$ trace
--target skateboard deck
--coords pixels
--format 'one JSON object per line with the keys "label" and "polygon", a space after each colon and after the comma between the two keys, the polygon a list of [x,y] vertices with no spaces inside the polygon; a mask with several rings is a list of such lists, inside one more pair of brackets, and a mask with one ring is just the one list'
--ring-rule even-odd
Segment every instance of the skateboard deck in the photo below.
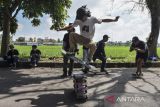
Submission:
{"label": "skateboard deck", "polygon": [[75,53],[71,53],[67,52],[64,50],[62,50],[62,54],[65,55],[67,55],[67,57],[82,65],[82,66],[95,71],[96,69],[97,71],[96,67],[93,66],[87,63],[81,59],[80,59],[76,57],[75,58]]}
{"label": "skateboard deck", "polygon": [[[91,65],[89,63],[87,63],[81,59],[79,59],[79,58],[75,57],[75,53],[72,52],[71,54],[70,52],[66,52],[65,50],[62,49],[61,53],[62,52],[62,55],[67,55],[67,57],[82,65],[82,68],[86,68],[90,70],[88,72],[95,75],[108,75],[108,73],[105,72],[97,72],[97,68],[95,66]],[[91,70],[91,71],[90,71]]]}

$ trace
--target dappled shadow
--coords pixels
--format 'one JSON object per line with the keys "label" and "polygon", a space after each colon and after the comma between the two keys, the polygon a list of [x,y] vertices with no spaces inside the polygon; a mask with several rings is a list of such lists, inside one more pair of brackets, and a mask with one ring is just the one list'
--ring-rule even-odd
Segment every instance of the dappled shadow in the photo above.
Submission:
{"label": "dappled shadow", "polygon": [[[131,75],[131,72],[128,72],[128,69],[124,69],[124,68],[122,69],[113,69],[111,72],[110,76],[106,76],[108,77],[112,78],[111,79],[107,81],[105,81],[89,86],[89,89],[95,88],[93,94],[90,98],[90,100],[93,100],[98,102],[98,104],[94,106],[100,107],[98,106],[101,105],[102,105],[104,100],[105,99],[100,99],[98,98],[102,96],[104,97],[109,94],[116,93],[116,94],[118,93],[120,95],[124,95],[122,94],[126,93],[125,86],[129,81],[134,81],[132,77],[127,75]],[[112,83],[113,83],[113,85],[105,89],[98,90],[100,89],[98,88],[104,85],[108,84]],[[115,74],[114,73],[118,74],[116,73],[120,74],[116,76],[112,76]]]}
{"label": "dappled shadow", "polygon": [[[20,73],[23,71],[19,71],[17,72],[16,70],[6,69],[1,69],[0,74],[0,94],[6,94],[9,96],[1,97],[0,98],[1,99],[15,95],[22,94],[26,92],[16,92],[18,93],[14,92],[15,93],[11,92],[12,87],[13,88],[16,87],[20,87],[24,85],[39,84],[40,84],[45,81],[53,80],[57,79],[61,79],[61,78],[56,76],[50,77],[31,77],[30,74],[24,74]],[[63,83],[64,82],[70,79],[62,79],[62,80],[56,83],[52,83],[52,85],[57,84]],[[33,87],[32,85],[31,87]]]}
{"label": "dappled shadow", "polygon": [[[137,79],[133,78],[131,74],[135,71],[132,69],[133,71],[130,72],[129,69],[115,69],[110,72],[112,73],[118,73],[119,75],[120,76],[111,77],[111,79],[110,80],[101,82],[90,86],[89,89],[95,88],[94,89],[93,96],[91,96],[90,100],[96,100],[94,101],[99,100],[97,99],[101,96],[104,96],[109,94],[109,95],[113,93],[114,94],[118,94],[119,96],[119,97],[124,94],[127,94],[127,91],[125,90],[126,88],[126,84],[128,84],[133,87],[139,91],[141,92],[139,93],[145,93],[150,95],[150,92],[144,90],[139,88],[140,87],[133,86],[135,85],[130,84],[130,81],[137,81],[138,83]],[[147,81],[143,78],[142,79],[144,82],[149,84],[152,85],[152,86],[159,94],[159,90],[158,87],[157,87],[153,84]],[[110,84],[111,83],[115,83],[111,86],[106,88],[107,89],[101,89],[101,90],[98,88],[106,84]],[[103,103],[103,98],[101,101],[102,102],[98,101],[100,102],[98,103]],[[135,94],[137,93],[133,93],[131,94]],[[156,75],[159,76],[159,74]],[[119,71],[121,72],[116,72]],[[157,100],[156,98],[155,101]],[[154,96],[153,98],[155,98]]]}
{"label": "dappled shadow", "polygon": [[[148,80],[144,78],[142,78],[143,82],[147,83],[153,87],[156,91],[158,93],[160,93],[160,89],[154,84]],[[150,70],[146,70],[146,71],[151,73],[155,75],[156,76],[151,79],[154,79],[159,78],[160,81],[160,73],[155,72]]]}
{"label": "dappled shadow", "polygon": [[[37,93],[37,98],[27,98],[17,99],[14,101],[18,102],[26,100],[32,101],[31,102],[32,107],[53,107],[60,106],[77,107],[82,104],[82,105],[87,103],[76,100],[73,91],[73,89],[68,89],[64,87],[59,86],[60,83],[64,83],[60,85],[65,85],[66,80],[67,81],[71,79],[62,79],[58,82],[54,83],[53,82],[48,85],[52,85],[57,84],[57,89],[36,89],[17,92],[12,93],[10,89],[13,87],[20,87],[24,85],[36,84],[40,84],[44,81],[54,80],[60,78],[56,76],[52,77],[32,77],[28,74],[23,74],[19,71],[3,69],[3,70],[5,70],[0,72],[0,94],[9,94],[8,96],[2,97],[0,99],[6,98],[7,97],[19,95],[23,95],[29,93]],[[89,84],[88,89],[93,91],[92,95],[90,95],[88,101],[93,101],[98,102],[93,106],[101,107],[102,104],[104,99],[103,99],[106,95],[114,93],[118,93],[120,96],[126,93],[127,93],[126,88],[127,84],[141,92],[149,94],[149,92],[144,90],[139,87],[134,86],[134,84],[130,84],[130,81],[135,81],[137,80],[133,79],[131,74],[133,73],[135,69],[127,69],[124,68],[120,69],[112,69],[110,73],[111,74],[106,76],[102,76],[105,77],[104,81],[99,81],[98,77],[95,76],[91,77],[87,77],[90,79],[95,77],[97,78],[94,82]],[[153,86],[156,91],[159,92],[159,91],[158,87],[151,83],[147,80],[144,78],[142,78],[142,81]],[[105,89],[101,87],[108,84],[113,84],[106,87]],[[154,72],[157,77],[160,75]],[[147,72],[153,72],[151,71],[147,70]],[[99,76],[100,79],[102,77],[100,76]],[[102,99],[101,95],[102,96],[104,97]],[[155,101],[157,100],[156,98]]]}
{"label": "dappled shadow", "polygon": [[27,100],[30,100],[31,102],[32,107],[52,107],[63,106],[72,107],[70,106],[75,107],[80,107],[76,105],[78,104],[82,104],[84,103],[83,101],[79,101],[75,99],[74,93],[73,89],[64,89],[64,94],[58,94],[60,93],[55,94],[51,93],[53,94],[45,94],[39,95],[37,99],[32,98],[28,98],[20,99],[16,100],[16,102]]}
{"label": "dappled shadow", "polygon": [[[144,77],[140,78],[145,84],[149,84],[154,90],[155,88],[156,93],[160,93],[160,89],[155,85],[157,84],[153,84],[151,81],[151,79],[155,80],[159,78],[160,81],[160,74],[159,74],[154,71],[153,71],[147,69],[142,70],[144,71],[144,75],[145,73],[150,73],[155,75],[156,76],[146,77],[144,76],[146,75],[142,76]],[[154,94],[150,92],[149,93],[149,89],[148,91],[141,89],[141,86],[139,86],[137,87],[129,83],[131,86],[142,92],[149,94]]]}

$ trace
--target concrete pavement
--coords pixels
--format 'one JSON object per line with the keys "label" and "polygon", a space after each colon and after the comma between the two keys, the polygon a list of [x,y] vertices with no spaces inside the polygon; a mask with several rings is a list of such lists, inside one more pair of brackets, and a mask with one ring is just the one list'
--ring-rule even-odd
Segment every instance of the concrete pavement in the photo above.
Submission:
{"label": "concrete pavement", "polygon": [[[5,68],[0,68],[0,107],[56,107],[60,106],[67,107],[160,107],[160,102],[159,104],[160,98],[160,68],[152,68],[144,69],[144,75],[142,79],[135,79],[130,75],[135,72],[135,68],[112,68],[108,69],[111,75],[94,75],[90,74],[87,79],[88,85],[88,97],[89,97],[87,102],[81,102],[76,100],[74,96],[73,89],[73,83],[72,78],[68,78],[62,79],[60,76],[62,72],[62,68],[46,68],[24,69],[19,69],[13,70]],[[143,101],[139,102],[134,98],[141,98]],[[75,72],[79,72],[80,70],[76,68]]]}

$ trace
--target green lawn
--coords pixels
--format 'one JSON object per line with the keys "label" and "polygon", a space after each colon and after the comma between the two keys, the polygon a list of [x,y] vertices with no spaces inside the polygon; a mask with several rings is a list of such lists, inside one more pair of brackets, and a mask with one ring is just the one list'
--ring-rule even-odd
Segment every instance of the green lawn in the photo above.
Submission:
{"label": "green lawn", "polygon": [[[109,62],[134,62],[135,56],[135,52],[131,52],[130,54],[129,49],[129,47],[127,46],[106,46],[106,49],[105,50],[108,58],[111,58],[111,61]],[[38,48],[41,50],[42,54],[42,60],[45,60],[49,58],[50,57],[62,57],[61,52],[61,46],[39,46]],[[31,50],[31,46],[15,46],[15,48],[19,50],[20,54],[20,57],[23,58],[29,57],[30,51]],[[80,49],[80,55],[79,53],[78,57],[82,57],[82,49]],[[160,48],[158,48],[158,52],[160,56]]]}

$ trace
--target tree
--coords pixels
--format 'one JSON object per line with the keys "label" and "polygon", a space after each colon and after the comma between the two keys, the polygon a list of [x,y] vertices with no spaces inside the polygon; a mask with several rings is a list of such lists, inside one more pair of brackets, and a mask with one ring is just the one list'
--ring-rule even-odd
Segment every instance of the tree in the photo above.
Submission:
{"label": "tree", "polygon": [[158,41],[160,28],[160,0],[145,0],[148,8],[150,12],[151,18],[151,33],[148,40],[147,45],[148,43],[149,53],[149,57],[156,56],[154,57],[158,57],[157,50]]}
{"label": "tree", "polygon": [[61,43],[61,41],[58,37],[57,42],[57,43]]}
{"label": "tree", "polygon": [[56,40],[54,39],[49,39],[49,42],[56,43]]}
{"label": "tree", "polygon": [[34,38],[31,38],[30,36],[29,41],[30,42],[34,42]]}
{"label": "tree", "polygon": [[38,38],[37,41],[37,43],[42,44],[43,44],[44,40],[42,38]]}
{"label": "tree", "polygon": [[22,11],[22,16],[30,20],[33,25],[34,26],[38,26],[40,23],[40,17],[43,17],[44,14],[48,14],[52,18],[52,22],[53,24],[51,27],[51,29],[56,29],[62,26],[64,26],[64,22],[68,16],[67,14],[67,10],[70,6],[71,4],[71,0],[0,0],[0,31],[2,31],[3,32],[1,50],[1,56],[2,56],[6,55],[10,38],[10,33],[14,35],[18,27],[17,21],[16,17],[19,12]]}
{"label": "tree", "polygon": [[16,42],[25,42],[25,37],[18,37],[20,38],[16,39]]}
{"label": "tree", "polygon": [[151,18],[151,32],[149,37],[147,41],[147,43],[149,50],[149,57],[154,57],[152,56],[158,57],[157,50],[158,41],[160,28],[160,0],[138,0],[138,2],[133,0],[130,1],[132,2],[136,2],[134,3],[141,5],[144,9],[144,5],[145,7],[146,5],[149,10]]}

